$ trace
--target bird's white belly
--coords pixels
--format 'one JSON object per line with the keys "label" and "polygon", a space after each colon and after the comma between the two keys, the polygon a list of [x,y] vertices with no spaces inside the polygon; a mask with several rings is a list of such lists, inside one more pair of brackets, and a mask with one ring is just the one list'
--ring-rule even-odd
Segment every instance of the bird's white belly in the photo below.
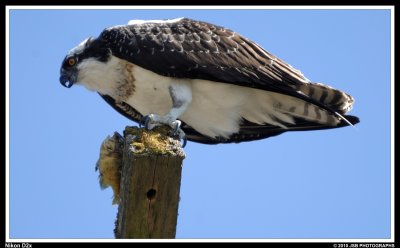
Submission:
{"label": "bird's white belly", "polygon": [[211,137],[219,136],[223,136],[227,137],[231,134],[237,132],[239,128],[240,112],[244,102],[248,95],[247,91],[243,91],[245,88],[227,84],[211,82],[211,81],[195,79],[181,79],[161,76],[148,70],[135,65],[133,72],[135,79],[135,93],[127,99],[127,103],[133,107],[143,115],[153,114],[166,115],[172,108],[172,100],[169,91],[169,87],[173,85],[175,87],[181,85],[190,88],[192,93],[192,100],[185,112],[178,118],[194,128],[201,133]]}
{"label": "bird's white belly", "polygon": [[233,133],[238,132],[241,119],[241,112],[249,96],[250,92],[244,88],[228,84],[196,79],[197,80],[191,80],[192,94],[192,101],[187,111],[180,118],[201,133],[211,137],[221,136],[227,138]]}

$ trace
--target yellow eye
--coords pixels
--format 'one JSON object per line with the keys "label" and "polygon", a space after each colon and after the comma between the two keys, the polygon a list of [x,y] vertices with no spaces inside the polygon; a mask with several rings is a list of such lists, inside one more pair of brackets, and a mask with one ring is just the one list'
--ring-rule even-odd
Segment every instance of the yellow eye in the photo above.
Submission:
{"label": "yellow eye", "polygon": [[69,66],[73,66],[77,63],[76,62],[75,58],[72,57],[67,60],[69,61],[67,61]]}

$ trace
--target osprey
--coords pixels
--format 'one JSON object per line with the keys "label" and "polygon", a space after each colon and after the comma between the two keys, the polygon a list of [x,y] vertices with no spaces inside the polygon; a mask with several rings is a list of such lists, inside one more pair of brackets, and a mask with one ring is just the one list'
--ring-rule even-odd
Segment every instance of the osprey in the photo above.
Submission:
{"label": "osprey", "polygon": [[346,93],[323,84],[310,82],[301,72],[273,55],[251,40],[231,30],[212,24],[185,18],[171,20],[131,21],[127,25],[123,25],[107,28],[96,38],[88,38],[71,50],[63,60],[60,73],[60,83],[68,88],[75,84],[81,84],[90,90],[98,92],[102,98],[121,114],[138,123],[143,123],[149,129],[162,124],[170,125],[179,137],[204,144],[233,143],[262,139],[277,135],[287,131],[299,131],[327,129],[353,125],[360,121],[357,117],[345,114],[351,109],[354,102],[353,97]]}

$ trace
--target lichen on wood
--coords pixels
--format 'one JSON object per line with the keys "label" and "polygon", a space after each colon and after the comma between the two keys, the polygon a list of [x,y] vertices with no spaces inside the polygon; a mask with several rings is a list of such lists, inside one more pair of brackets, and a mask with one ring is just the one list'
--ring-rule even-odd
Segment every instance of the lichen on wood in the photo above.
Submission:
{"label": "lichen on wood", "polygon": [[185,156],[182,149],[179,149],[180,145],[180,141],[170,136],[171,128],[164,126],[154,128],[153,130],[147,130],[143,128],[131,127],[126,127],[124,134],[125,137],[129,137],[128,140],[131,141],[129,149],[136,155],[144,154],[148,155],[149,154],[167,154],[181,156]]}

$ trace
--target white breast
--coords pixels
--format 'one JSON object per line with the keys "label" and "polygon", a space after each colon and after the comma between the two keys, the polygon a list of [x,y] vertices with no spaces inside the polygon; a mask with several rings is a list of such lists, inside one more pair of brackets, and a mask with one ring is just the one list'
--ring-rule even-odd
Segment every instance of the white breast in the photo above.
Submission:
{"label": "white breast", "polygon": [[78,64],[78,71],[79,71],[77,80],[79,84],[83,84],[88,90],[95,91],[112,96],[115,91],[115,86],[118,84],[116,83],[124,80],[124,76],[120,69],[121,65],[121,60],[113,56],[112,56],[110,60],[106,63],[101,62],[93,58],[87,59]]}

